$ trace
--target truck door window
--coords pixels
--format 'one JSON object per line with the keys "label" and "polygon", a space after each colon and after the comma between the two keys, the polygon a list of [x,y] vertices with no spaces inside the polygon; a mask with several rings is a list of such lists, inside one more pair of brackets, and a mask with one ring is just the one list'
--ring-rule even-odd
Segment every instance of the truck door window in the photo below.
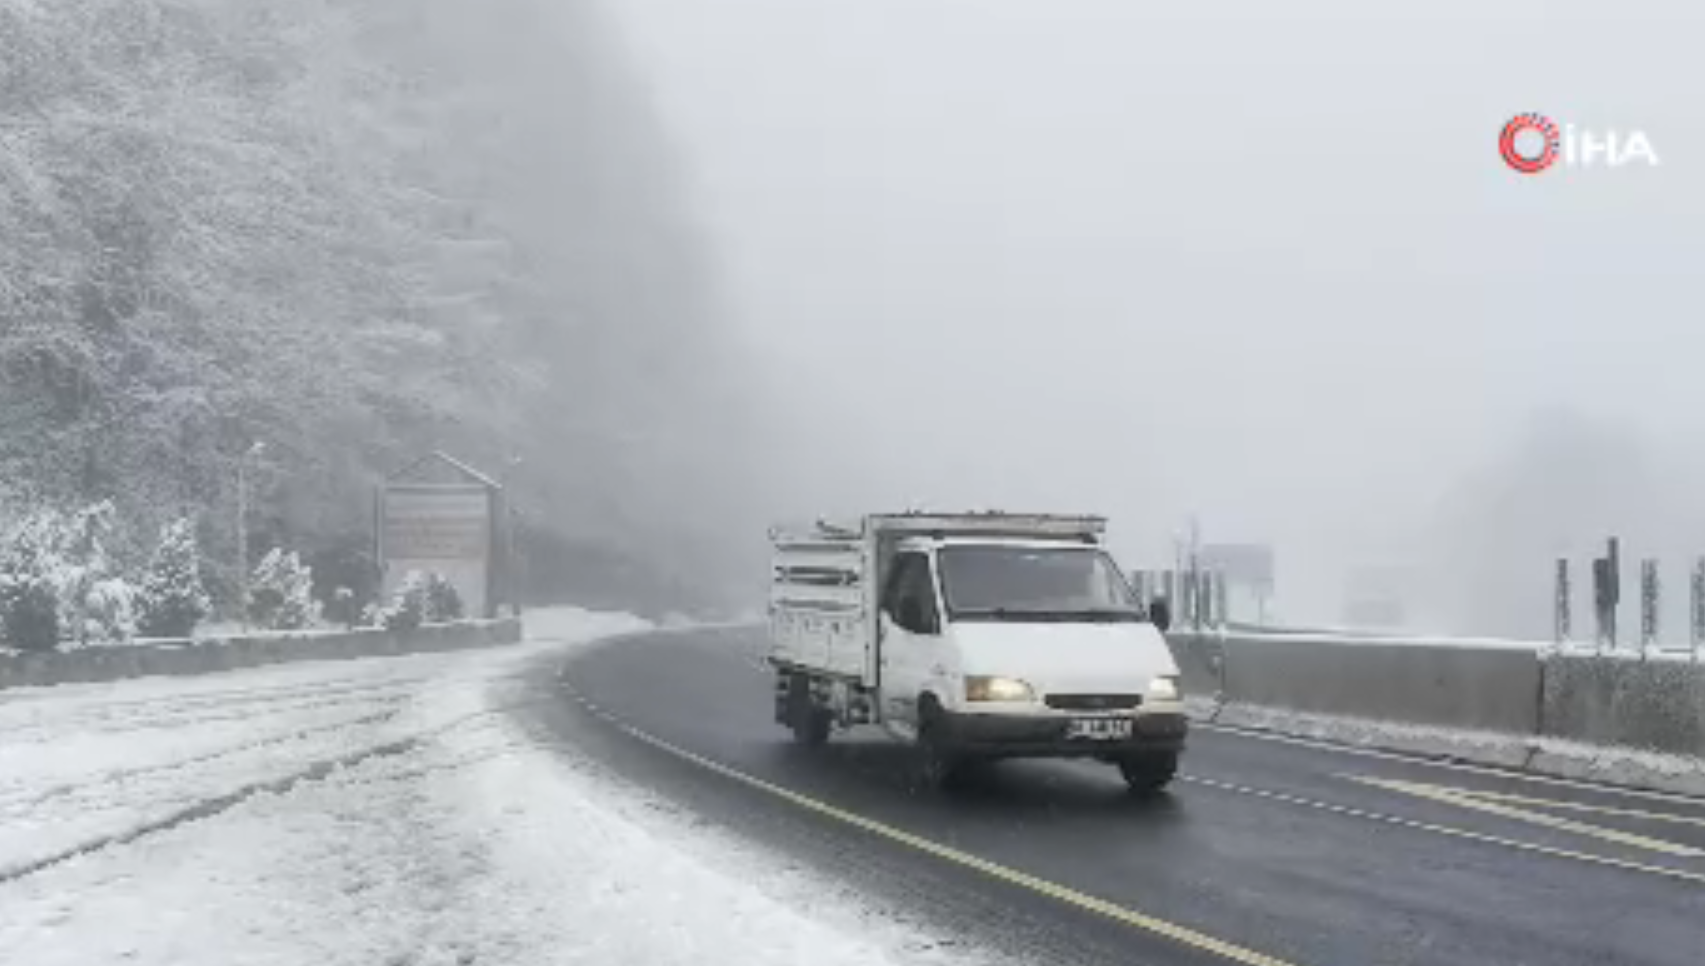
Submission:
{"label": "truck door window", "polygon": [[894,557],[888,579],[883,589],[880,609],[894,619],[896,623],[901,623],[901,611],[900,604],[906,585],[906,575],[915,561],[919,559],[919,554],[899,554]]}
{"label": "truck door window", "polygon": [[931,635],[940,633],[940,622],[928,558],[921,554],[908,554],[908,565],[901,579],[900,596],[903,611],[909,611],[912,618],[907,629],[914,633]]}

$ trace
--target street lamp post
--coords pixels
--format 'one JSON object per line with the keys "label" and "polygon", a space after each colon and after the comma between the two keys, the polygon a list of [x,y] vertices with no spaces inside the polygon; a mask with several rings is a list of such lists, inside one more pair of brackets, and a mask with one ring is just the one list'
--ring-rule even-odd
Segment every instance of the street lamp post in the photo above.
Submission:
{"label": "street lamp post", "polygon": [[520,597],[521,589],[520,557],[516,543],[516,512],[510,488],[514,470],[525,462],[521,456],[510,456],[505,462],[500,484],[503,492],[504,562],[505,582],[510,605],[514,616],[519,618],[522,608]]}
{"label": "street lamp post", "polygon": [[246,452],[239,457],[237,468],[237,528],[239,592],[238,609],[240,623],[244,630],[248,629],[247,607],[249,596],[249,562],[247,525],[248,507],[248,493],[247,464],[249,459],[260,455],[265,449],[265,442],[254,442]]}

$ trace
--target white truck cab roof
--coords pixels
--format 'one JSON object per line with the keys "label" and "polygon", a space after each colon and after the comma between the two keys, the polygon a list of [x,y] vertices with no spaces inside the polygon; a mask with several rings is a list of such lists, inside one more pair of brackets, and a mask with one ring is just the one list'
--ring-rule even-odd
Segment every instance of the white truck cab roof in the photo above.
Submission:
{"label": "white truck cab roof", "polygon": [[897,550],[922,551],[937,550],[955,547],[1001,547],[1025,550],[1050,550],[1065,549],[1102,550],[1101,544],[1055,538],[1023,538],[988,536],[915,536],[905,538],[896,545]]}

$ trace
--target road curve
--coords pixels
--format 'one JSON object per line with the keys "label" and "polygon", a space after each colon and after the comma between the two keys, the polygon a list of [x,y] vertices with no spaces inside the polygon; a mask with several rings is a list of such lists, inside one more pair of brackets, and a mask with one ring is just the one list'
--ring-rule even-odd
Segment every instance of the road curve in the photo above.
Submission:
{"label": "road curve", "polygon": [[906,906],[959,942],[1046,964],[1194,964],[1240,962],[1260,966],[1696,966],[1705,960],[1705,801],[1511,775],[1482,769],[1199,727],[1192,735],[1178,784],[1158,799],[1133,799],[1111,767],[1092,763],[1016,762],[999,765],[964,793],[932,793],[920,787],[907,749],[878,735],[836,738],[820,750],[798,748],[771,719],[771,689],[760,630],[721,630],[640,635],[539,665],[531,685],[542,699],[525,705],[534,722],[701,814]]}

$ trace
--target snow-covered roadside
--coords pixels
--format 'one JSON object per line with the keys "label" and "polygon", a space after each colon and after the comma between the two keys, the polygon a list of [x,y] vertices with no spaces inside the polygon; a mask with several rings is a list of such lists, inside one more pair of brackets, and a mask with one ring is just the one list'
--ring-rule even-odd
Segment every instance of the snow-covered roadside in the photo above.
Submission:
{"label": "snow-covered roadside", "polygon": [[[915,931],[884,916],[841,888],[785,866],[776,857],[697,827],[674,807],[617,782],[563,748],[535,748],[502,710],[520,692],[515,674],[549,642],[486,651],[264,669],[200,678],[23,691],[0,703],[0,954],[0,961],[39,964],[382,964],[692,963],[716,961],[837,964],[941,961]],[[643,626],[637,619],[558,612],[528,622],[531,636],[581,641]],[[89,851],[27,871],[79,843]]]}
{"label": "snow-covered roadside", "polygon": [[1705,795],[1705,759],[1610,747],[1548,738],[1300,712],[1287,709],[1231,704],[1221,706],[1206,698],[1186,698],[1187,712],[1196,720],[1229,727],[1369,749],[1451,759],[1550,776],[1689,795]]}

